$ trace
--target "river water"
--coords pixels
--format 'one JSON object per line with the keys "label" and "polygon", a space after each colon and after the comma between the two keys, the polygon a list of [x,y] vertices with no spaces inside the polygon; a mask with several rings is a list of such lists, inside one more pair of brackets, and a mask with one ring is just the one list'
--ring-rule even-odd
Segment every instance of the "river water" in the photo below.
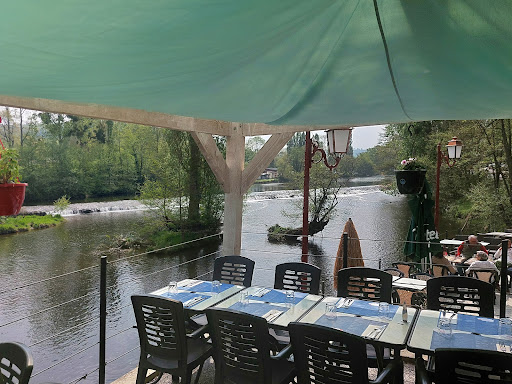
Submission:
{"label": "river water", "polygon": [[[35,359],[32,383],[51,381],[70,383],[90,372],[80,383],[97,383],[99,319],[99,257],[96,250],[109,237],[136,231],[143,223],[145,213],[140,211],[121,211],[69,216],[64,224],[54,228],[0,237],[0,261],[3,272],[0,287],[0,341],[15,340],[30,346]],[[170,281],[202,275],[209,279],[218,246],[214,244],[174,254],[157,254],[109,259],[107,274],[107,383],[112,381],[138,366],[138,340],[130,300],[132,294],[148,293],[165,285]],[[405,197],[385,195],[375,184],[376,180],[363,180],[341,189],[337,213],[322,232],[313,237],[310,246],[310,262],[322,268],[327,293],[331,292],[334,261],[343,227],[348,217],[352,218],[361,240],[361,247],[366,266],[378,267],[380,259],[383,267],[403,257],[401,251],[410,216]],[[266,228],[277,223],[283,226],[301,226],[301,200],[298,191],[282,191],[279,185],[268,185],[249,194],[245,203],[243,220],[242,255],[257,261],[252,284],[272,286],[275,265],[283,262],[300,260],[300,244],[270,244],[266,238]],[[197,261],[173,267],[199,257],[203,257]]]}

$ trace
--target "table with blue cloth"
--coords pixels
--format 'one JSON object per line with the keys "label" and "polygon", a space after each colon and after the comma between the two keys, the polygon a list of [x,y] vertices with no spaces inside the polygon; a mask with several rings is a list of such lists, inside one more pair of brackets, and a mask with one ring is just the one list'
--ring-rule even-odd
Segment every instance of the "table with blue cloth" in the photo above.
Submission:
{"label": "table with blue cloth", "polygon": [[151,293],[153,294],[180,301],[184,304],[184,308],[193,312],[202,312],[206,309],[226,299],[244,289],[244,287],[240,286],[222,283],[219,283],[218,286],[214,286],[212,281],[206,281],[191,279],[187,279],[177,282],[177,291],[172,291],[168,286]]}
{"label": "table with blue cloth", "polygon": [[[321,300],[321,296],[309,294],[295,290],[293,297],[286,298],[286,291],[255,286],[247,288],[215,306],[217,308],[226,308],[236,310],[247,313],[266,318],[270,326],[279,329],[285,329],[290,322],[296,321],[314,306],[317,302]],[[242,303],[242,294],[247,295],[247,301]]]}
{"label": "table with blue cloth", "polygon": [[[510,347],[512,344],[512,335],[505,336],[499,335],[499,319],[490,318],[458,313],[454,315],[431,310],[422,310],[419,314],[414,328],[408,343],[408,349],[418,354],[422,354],[433,355],[436,348],[460,348],[510,352]],[[439,320],[445,317],[450,324],[451,332],[444,331],[439,328]]]}
{"label": "table with blue cloth", "polygon": [[[397,350],[405,348],[410,329],[417,311],[415,308],[407,307],[407,322],[402,322],[402,307],[395,305],[389,304],[389,311],[387,317],[381,317],[379,313],[379,303],[373,301],[355,300],[347,307],[341,305],[345,300],[337,297],[326,297],[299,321],[301,322],[319,325],[341,330],[359,336],[367,337],[374,328],[384,328],[383,332],[373,341]],[[336,311],[334,315],[326,313],[327,304],[334,304]]]}

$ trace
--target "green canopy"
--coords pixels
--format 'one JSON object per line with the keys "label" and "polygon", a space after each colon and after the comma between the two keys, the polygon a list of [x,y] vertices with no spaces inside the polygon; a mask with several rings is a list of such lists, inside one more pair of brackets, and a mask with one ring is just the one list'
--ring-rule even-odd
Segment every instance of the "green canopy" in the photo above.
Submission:
{"label": "green canopy", "polygon": [[442,251],[442,246],[440,245],[438,233],[434,223],[434,218],[432,212],[435,203],[432,197],[432,190],[426,180],[423,189],[420,194],[411,195],[407,201],[412,213],[409,230],[407,236],[407,240],[404,247],[404,253],[414,261],[419,262],[430,255],[434,255]]}
{"label": "green canopy", "polygon": [[512,0],[257,0],[22,0],[3,2],[0,29],[0,104],[59,111],[77,104],[99,105],[95,116],[110,116],[109,108],[116,107],[183,116],[239,122],[258,122],[282,125],[360,125],[440,119],[512,118]]}

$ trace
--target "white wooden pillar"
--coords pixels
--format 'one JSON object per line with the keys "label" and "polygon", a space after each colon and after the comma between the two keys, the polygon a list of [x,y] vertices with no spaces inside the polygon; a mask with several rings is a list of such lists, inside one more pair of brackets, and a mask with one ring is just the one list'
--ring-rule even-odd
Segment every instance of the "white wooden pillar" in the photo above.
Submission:
{"label": "white wooden pillar", "polygon": [[285,133],[274,133],[244,170],[245,150],[245,137],[242,132],[243,125],[234,123],[231,128],[230,135],[227,135],[226,160],[218,149],[215,141],[210,134],[191,132],[193,137],[223,189],[225,196],[223,240],[223,255],[241,255],[242,221],[243,196],[293,135],[293,132]]}
{"label": "white wooden pillar", "polygon": [[223,240],[223,255],[240,255],[241,249],[242,223],[243,195],[245,191],[242,190],[242,178],[244,166],[245,154],[245,139],[242,134],[240,126],[235,126],[230,136],[227,136],[226,159],[226,164],[228,173],[225,179],[226,185],[224,215]]}

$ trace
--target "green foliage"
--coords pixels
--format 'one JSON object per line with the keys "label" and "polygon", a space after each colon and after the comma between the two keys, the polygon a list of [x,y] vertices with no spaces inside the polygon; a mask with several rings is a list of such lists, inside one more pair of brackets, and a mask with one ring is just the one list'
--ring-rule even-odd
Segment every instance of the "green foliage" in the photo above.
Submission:
{"label": "green foliage", "polygon": [[20,167],[18,161],[19,154],[17,150],[13,149],[6,149],[0,148],[0,184],[3,184],[11,182],[15,182],[21,178],[20,173]]}
{"label": "green foliage", "polygon": [[70,201],[68,197],[66,196],[62,196],[54,202],[54,210],[57,212],[61,213],[69,207],[70,203]]}
{"label": "green foliage", "polygon": [[20,215],[16,216],[0,217],[0,234],[6,234],[27,231],[33,229],[41,229],[50,227],[59,224],[65,220],[59,215],[46,215],[42,216],[34,215]]}
{"label": "green foliage", "polygon": [[415,158],[409,158],[401,161],[399,165],[397,165],[396,169],[399,170],[421,170],[425,169],[425,165],[420,162]]}

